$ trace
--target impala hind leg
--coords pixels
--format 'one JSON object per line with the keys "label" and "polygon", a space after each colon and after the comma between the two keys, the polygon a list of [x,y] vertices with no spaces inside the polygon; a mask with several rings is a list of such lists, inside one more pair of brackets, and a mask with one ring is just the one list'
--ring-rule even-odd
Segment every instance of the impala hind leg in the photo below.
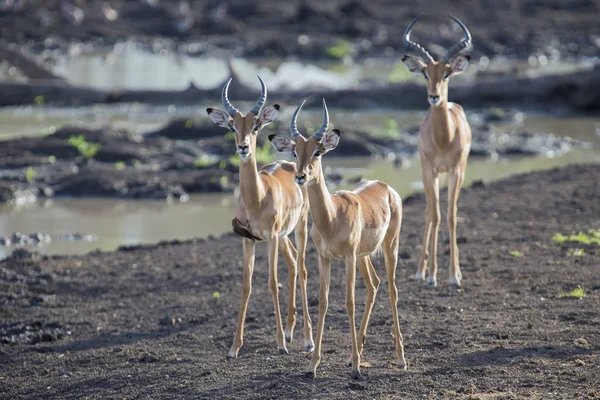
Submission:
{"label": "impala hind leg", "polygon": [[358,349],[358,343],[355,322],[355,291],[356,269],[357,268],[356,261],[356,255],[352,254],[346,258],[345,262],[346,266],[346,309],[349,320],[352,349],[352,370],[350,375],[354,379],[358,379],[361,377],[360,368],[360,355]]}
{"label": "impala hind leg", "polygon": [[407,369],[407,364],[404,355],[403,338],[400,329],[398,312],[397,307],[398,293],[396,283],[396,271],[398,256],[399,235],[400,227],[400,221],[397,221],[397,231],[389,230],[384,241],[384,257],[387,275],[389,297],[393,318],[396,352],[397,366],[401,369]]}
{"label": "impala hind leg", "polygon": [[288,266],[289,290],[288,315],[284,335],[287,342],[291,342],[293,339],[293,334],[296,323],[296,294],[297,272],[297,258],[298,254],[296,250],[288,237],[282,237],[279,242],[279,247],[285,259]]}
{"label": "impala hind leg", "polygon": [[[365,307],[358,336],[358,350],[360,356],[362,353],[366,339],[366,333],[370,317],[372,311],[380,281],[379,277],[378,277],[370,259],[367,255],[366,257],[357,258],[357,266],[364,280],[366,288]],[[347,363],[350,367],[352,364],[352,358],[351,356]]]}
{"label": "impala hind leg", "polygon": [[306,377],[315,377],[317,368],[320,363],[322,355],[322,351],[321,349],[324,327],[328,306],[328,298],[330,283],[331,261],[328,257],[320,255],[319,260],[320,283],[319,302],[319,317],[317,326],[317,330],[315,346],[309,367],[306,373]]}
{"label": "impala hind leg", "polygon": [[236,358],[243,343],[244,326],[248,304],[252,288],[252,278],[254,266],[255,254],[255,244],[254,240],[243,238],[243,275],[241,299],[241,303],[237,326],[233,344],[228,354],[228,358]]}
{"label": "impala hind leg", "polygon": [[283,326],[281,316],[278,294],[277,261],[278,261],[278,236],[277,232],[272,232],[269,238],[268,246],[269,272],[269,280],[268,284],[272,297],[275,312],[276,332],[276,341],[278,349],[281,354],[288,354],[285,342]]}
{"label": "impala hind leg", "polygon": [[458,198],[464,178],[464,171],[458,167],[454,170],[449,172],[448,177],[448,213],[447,217],[449,230],[450,244],[450,254],[449,277],[449,284],[460,288],[462,275],[461,274],[459,260],[459,252],[457,242],[456,230],[457,222],[457,204]]}
{"label": "impala hind leg", "polygon": [[295,239],[298,250],[297,265],[300,283],[303,318],[304,350],[311,353],[314,349],[314,343],[312,333],[312,324],[308,308],[307,287],[307,271],[305,263],[305,257],[308,234],[307,226],[308,214],[308,207],[306,207],[296,228],[295,233]]}

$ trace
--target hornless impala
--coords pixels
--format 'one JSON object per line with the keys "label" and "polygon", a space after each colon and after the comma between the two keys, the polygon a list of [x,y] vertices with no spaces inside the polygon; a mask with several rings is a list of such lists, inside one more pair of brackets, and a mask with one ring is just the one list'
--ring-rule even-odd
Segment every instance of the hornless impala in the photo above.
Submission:
{"label": "hornless impala", "polygon": [[[313,221],[311,235],[319,254],[320,285],[319,316],[315,348],[307,376],[314,377],[321,358],[321,348],[325,317],[327,313],[331,258],[344,260],[346,267],[346,309],[349,317],[352,346],[352,378],[360,378],[360,357],[363,347],[368,323],[380,281],[368,256],[380,249],[384,254],[394,326],[397,363],[399,368],[406,368],[402,337],[399,325],[397,307],[397,292],[395,277],[402,213],[401,197],[390,187],[381,181],[368,181],[359,183],[353,191],[340,191],[332,195],[327,191],[320,156],[336,148],[340,139],[340,130],[327,131],[329,119],[325,102],[323,99],[324,121],[319,131],[307,139],[298,131],[296,121],[303,103],[298,107],[293,116],[290,129],[293,141],[286,137],[278,135],[270,135],[269,139],[277,151],[292,152],[297,163],[296,182],[308,185],[308,197]],[[364,279],[367,291],[363,318],[357,339],[355,324],[355,279],[357,266]]]}
{"label": "hornless impala", "polygon": [[[240,194],[236,211],[236,216],[232,222],[234,231],[243,237],[243,276],[241,304],[235,337],[227,357],[236,358],[243,341],[244,322],[251,290],[255,256],[255,241],[268,240],[269,288],[273,299],[276,321],[276,341],[280,353],[287,353],[285,341],[292,341],[296,318],[296,282],[297,266],[299,266],[304,328],[304,346],[306,351],[311,351],[314,347],[306,293],[307,275],[305,264],[305,252],[307,241],[307,229],[308,201],[306,201],[306,191],[295,183],[296,167],[294,163],[279,161],[266,165],[258,172],[255,156],[257,135],[259,130],[274,120],[279,110],[279,105],[272,105],[263,109],[267,96],[267,88],[259,76],[262,89],[260,98],[248,114],[244,116],[228,101],[228,89],[231,79],[225,85],[222,92],[222,102],[226,112],[212,108],[206,109],[209,115],[216,124],[233,131],[237,150],[241,162],[239,168]],[[283,254],[288,265],[289,275],[289,302],[288,315],[284,338],[278,295],[277,263],[278,259],[278,247]],[[294,230],[298,251],[294,248],[288,236]]]}
{"label": "hornless impala", "polygon": [[418,18],[413,21],[405,31],[403,41],[407,48],[416,53],[417,57],[405,55],[402,59],[411,72],[422,73],[427,80],[428,100],[430,104],[429,112],[420,127],[419,150],[426,200],[426,224],[424,242],[416,275],[416,280],[424,280],[428,262],[430,238],[433,234],[431,249],[432,260],[428,271],[427,282],[428,286],[436,286],[437,264],[436,254],[440,219],[439,196],[439,173],[448,172],[448,213],[447,217],[450,240],[450,261],[449,272],[451,285],[460,286],[462,278],[460,268],[456,234],[457,212],[457,201],[464,178],[464,173],[471,144],[471,130],[462,107],[457,104],[448,102],[448,78],[459,74],[466,68],[470,60],[469,55],[459,55],[460,51],[470,46],[472,37],[465,25],[455,17],[449,16],[459,24],[464,33],[464,39],[447,50],[441,61],[436,62],[428,52],[418,44],[410,40],[411,30]]}

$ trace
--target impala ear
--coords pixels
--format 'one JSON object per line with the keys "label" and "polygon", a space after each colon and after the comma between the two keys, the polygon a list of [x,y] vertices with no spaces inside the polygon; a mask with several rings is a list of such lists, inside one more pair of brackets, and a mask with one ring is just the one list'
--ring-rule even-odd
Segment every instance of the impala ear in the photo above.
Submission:
{"label": "impala ear", "polygon": [[258,117],[257,126],[257,130],[258,130],[272,122],[276,117],[280,108],[279,104],[275,104],[269,106],[262,109]]}
{"label": "impala ear", "polygon": [[403,55],[402,60],[409,70],[411,72],[416,73],[420,73],[425,70],[425,69],[427,65],[421,60],[419,58],[408,55]]}
{"label": "impala ear", "polygon": [[291,152],[295,151],[296,146],[294,142],[290,139],[281,135],[273,134],[268,136],[268,138],[275,150],[279,152]]}
{"label": "impala ear", "polygon": [[233,130],[233,121],[231,117],[225,112],[218,109],[212,108],[207,108],[207,112],[210,117],[216,125],[232,130]]}
{"label": "impala ear", "polygon": [[467,67],[469,64],[471,56],[467,55],[462,55],[454,58],[450,61],[450,75],[457,75],[464,71]]}
{"label": "impala ear", "polygon": [[329,131],[324,134],[322,139],[321,144],[323,150],[323,154],[336,148],[339,143],[341,133],[339,129],[334,129]]}

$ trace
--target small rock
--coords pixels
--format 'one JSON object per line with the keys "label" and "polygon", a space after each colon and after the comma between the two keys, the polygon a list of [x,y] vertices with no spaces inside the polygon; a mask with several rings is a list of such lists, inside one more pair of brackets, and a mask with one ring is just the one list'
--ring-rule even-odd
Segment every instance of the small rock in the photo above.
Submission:
{"label": "small rock", "polygon": [[174,326],[177,322],[177,320],[175,318],[168,315],[165,315],[160,319],[159,324],[165,326]]}
{"label": "small rock", "polygon": [[584,338],[579,338],[575,340],[574,343],[576,347],[585,348],[589,348],[590,345],[588,341]]}

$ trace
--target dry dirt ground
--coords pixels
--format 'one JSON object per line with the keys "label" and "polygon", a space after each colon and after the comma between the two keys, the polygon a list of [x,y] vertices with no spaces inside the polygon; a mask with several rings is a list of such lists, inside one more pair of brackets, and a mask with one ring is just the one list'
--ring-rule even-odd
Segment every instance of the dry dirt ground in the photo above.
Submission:
{"label": "dry dirt ground", "polygon": [[[455,292],[446,285],[448,250],[446,229],[442,228],[440,244],[440,288],[428,289],[412,280],[423,231],[424,202],[420,195],[406,199],[398,268],[399,307],[409,369],[403,372],[395,368],[391,320],[385,279],[380,287],[363,356],[363,380],[351,381],[345,362],[350,352],[348,320],[344,308],[344,267],[339,263],[333,263],[329,311],[324,338],[324,357],[315,380],[303,376],[310,356],[302,351],[301,314],[289,355],[278,355],[275,345],[273,307],[267,285],[266,245],[258,245],[253,291],[247,318],[245,343],[237,360],[225,359],[232,340],[239,305],[241,274],[241,240],[235,236],[125,248],[109,253],[98,252],[79,257],[46,257],[23,253],[0,263],[0,399],[56,399],[79,398],[107,399],[270,398],[386,398],[573,399],[600,398],[600,245],[556,244],[551,239],[557,232],[568,234],[600,228],[600,165],[583,165],[524,175],[486,185],[480,183],[463,191],[459,203],[459,242],[464,280],[464,289]],[[316,327],[318,274],[316,251],[309,245],[308,256],[310,312]],[[287,272],[280,262],[282,311],[287,309]],[[581,285],[586,296],[579,300],[562,296]],[[362,314],[363,284],[358,283],[358,315]],[[375,259],[375,267],[384,277],[382,259]],[[586,250],[583,256],[570,255],[575,247]],[[510,255],[519,250],[521,257]]]}

